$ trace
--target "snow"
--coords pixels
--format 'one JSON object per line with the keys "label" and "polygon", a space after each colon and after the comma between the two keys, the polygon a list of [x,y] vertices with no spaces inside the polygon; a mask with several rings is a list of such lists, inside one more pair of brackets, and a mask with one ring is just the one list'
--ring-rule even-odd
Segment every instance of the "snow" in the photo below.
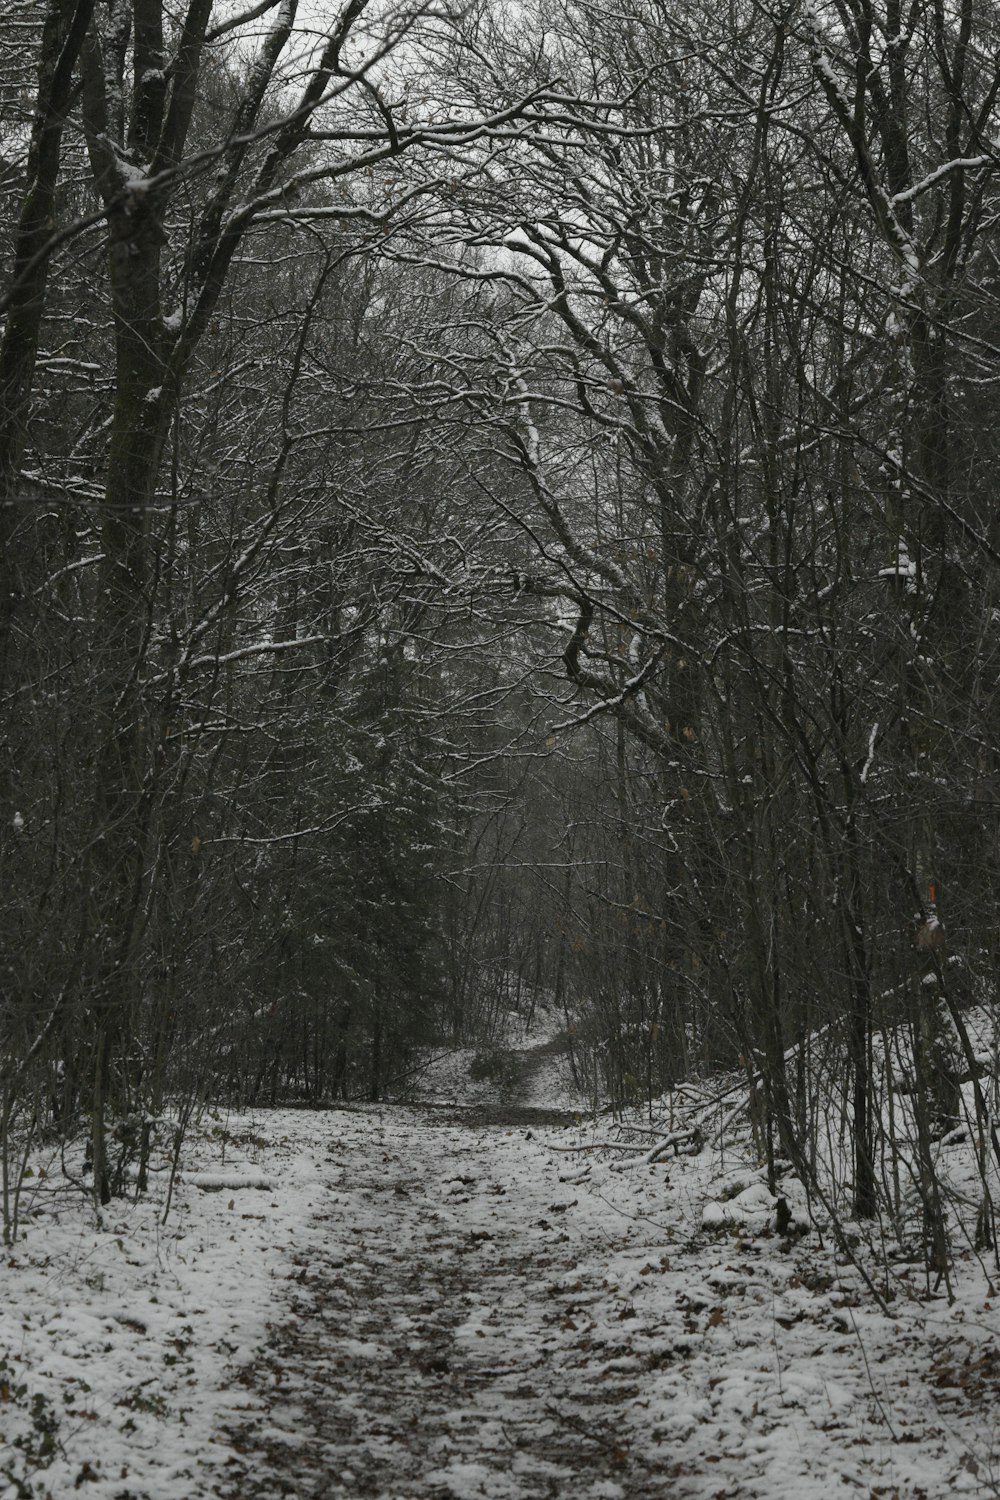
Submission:
{"label": "snow", "polygon": [[[1000,1310],[988,1270],[968,1247],[957,1246],[953,1304],[929,1292],[915,1266],[870,1258],[891,1315],[881,1312],[830,1233],[775,1233],[776,1200],[724,1093],[727,1140],[696,1151],[618,1172],[614,1121],[556,1115],[570,1094],[556,1022],[537,1034],[512,1038],[522,1055],[522,1095],[553,1124],[489,1123],[503,1091],[462,1074],[470,1055],[452,1052],[429,1061],[413,1103],[205,1119],[185,1144],[166,1225],[167,1157],[149,1199],[111,1205],[102,1220],[62,1175],[57,1151],[33,1153],[24,1209],[24,1237],[5,1252],[0,1317],[0,1496],[149,1500],[194,1496],[404,1500],[540,1500],[544,1497],[818,1500],[869,1494],[935,1500],[996,1494]],[[969,1147],[950,1137],[937,1148],[959,1187],[968,1192]],[[800,1231],[805,1219],[802,1193],[788,1177],[779,1185]]]}
{"label": "snow", "polygon": [[[61,1175],[58,1152],[36,1154],[22,1212],[22,1237],[4,1253],[0,1313],[0,1497],[14,1499],[29,1480],[38,1499],[74,1494],[77,1487],[94,1500],[129,1495],[167,1500],[208,1493],[234,1453],[220,1429],[243,1418],[253,1399],[240,1381],[264,1341],[289,1250],[307,1230],[317,1194],[317,1163],[302,1139],[315,1140],[315,1123],[291,1111],[268,1121],[268,1145],[259,1145],[256,1121],[207,1122],[190,1138],[183,1161],[227,1167],[218,1173],[181,1172],[166,1225],[161,1220],[169,1175],[163,1171],[148,1199],[110,1204],[102,1220]],[[265,1153],[278,1188],[268,1200],[236,1196],[240,1187],[265,1185],[251,1158]],[[233,1197],[198,1191],[217,1182],[233,1189]],[[53,1451],[42,1452],[47,1423],[56,1437]],[[231,1134],[248,1143],[233,1149]]]}
{"label": "snow", "polygon": [[235,1174],[204,1172],[187,1173],[184,1181],[204,1191],[219,1191],[223,1189],[237,1190],[251,1188],[267,1191],[272,1191],[272,1183],[270,1178],[258,1173],[244,1173]]}
{"label": "snow", "polygon": [[957,158],[942,164],[918,182],[909,188],[893,195],[888,202],[893,206],[911,200],[925,192],[956,171],[974,170],[992,164],[993,157],[981,155],[975,157]]}
{"label": "snow", "polygon": [[142,195],[149,189],[150,179],[145,169],[122,155],[116,151],[115,167],[124,192],[129,195],[136,196]]}
{"label": "snow", "polygon": [[573,1080],[566,1044],[563,1018],[544,1010],[533,1016],[528,1027],[514,1009],[500,1014],[496,1024],[498,1042],[491,1044],[434,1051],[405,1081],[409,1097],[424,1104],[460,1103],[469,1107],[514,1102],[526,1109],[541,1109],[577,1112],[584,1107]]}
{"label": "snow", "polygon": [[905,585],[907,593],[914,592],[916,588],[917,564],[909,555],[908,546],[905,539],[901,537],[897,543],[897,553],[895,563],[880,569],[877,576],[881,579],[906,580]]}
{"label": "snow", "polygon": [[870,773],[874,758],[875,747],[878,731],[880,726],[877,720],[873,725],[870,733],[867,753],[865,762],[860,773],[859,779],[862,785],[866,784]]}
{"label": "snow", "polygon": [[711,1198],[702,1209],[702,1227],[715,1229],[729,1225],[752,1225],[761,1229],[774,1224],[773,1216],[778,1201],[763,1183],[753,1183],[727,1202]]}

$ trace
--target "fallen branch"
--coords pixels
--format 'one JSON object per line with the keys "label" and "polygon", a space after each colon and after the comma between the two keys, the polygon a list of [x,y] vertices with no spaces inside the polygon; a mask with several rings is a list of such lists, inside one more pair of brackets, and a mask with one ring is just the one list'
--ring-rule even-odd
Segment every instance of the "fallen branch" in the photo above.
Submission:
{"label": "fallen branch", "polygon": [[271,1191],[273,1187],[272,1179],[260,1174],[245,1174],[241,1175],[220,1173],[194,1172],[181,1174],[182,1181],[205,1192],[248,1189]]}
{"label": "fallen branch", "polygon": [[610,1141],[598,1141],[582,1145],[568,1146],[561,1146],[549,1143],[549,1150],[561,1154],[574,1154],[600,1150],[627,1150],[643,1152],[648,1148],[644,1146]]}
{"label": "fallen branch", "polygon": [[705,1139],[699,1121],[686,1129],[676,1131],[665,1137],[660,1138],[651,1149],[637,1148],[645,1151],[640,1161],[610,1163],[611,1170],[620,1172],[635,1166],[646,1166],[655,1164],[667,1152],[672,1149],[676,1157],[679,1153],[682,1144],[691,1147],[691,1155],[700,1151]]}
{"label": "fallen branch", "polygon": [[713,1150],[717,1147],[733,1121],[743,1110],[749,1107],[750,1102],[749,1089],[747,1095],[739,1101],[735,1107],[726,1115],[721,1124],[716,1128],[710,1144]]}

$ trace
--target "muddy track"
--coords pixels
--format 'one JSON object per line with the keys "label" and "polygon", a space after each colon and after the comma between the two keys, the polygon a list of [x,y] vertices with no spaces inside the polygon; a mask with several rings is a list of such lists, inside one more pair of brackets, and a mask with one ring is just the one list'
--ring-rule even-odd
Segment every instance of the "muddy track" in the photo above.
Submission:
{"label": "muddy track", "polygon": [[484,1127],[502,1128],[568,1127],[579,1122],[580,1114],[569,1111],[520,1105],[516,1101],[500,1103],[475,1103],[469,1104],[418,1102],[409,1106],[423,1115],[428,1125],[458,1125],[473,1129]]}
{"label": "muddy track", "polygon": [[580,1235],[567,1233],[573,1202],[519,1196],[511,1168],[524,1141],[511,1141],[503,1130],[435,1129],[426,1114],[407,1111],[398,1126],[386,1110],[377,1161],[335,1146],[330,1168],[352,1186],[350,1199],[333,1191],[318,1216],[331,1248],[298,1259],[293,1299],[249,1385],[266,1409],[237,1435],[244,1458],[230,1486],[217,1491],[228,1500],[268,1500],[280,1496],[336,1500],[583,1500],[666,1500],[672,1489],[667,1467],[630,1453],[624,1411],[643,1393],[628,1329],[568,1344],[565,1329],[587,1328],[587,1307],[608,1304],[603,1282],[578,1270]]}

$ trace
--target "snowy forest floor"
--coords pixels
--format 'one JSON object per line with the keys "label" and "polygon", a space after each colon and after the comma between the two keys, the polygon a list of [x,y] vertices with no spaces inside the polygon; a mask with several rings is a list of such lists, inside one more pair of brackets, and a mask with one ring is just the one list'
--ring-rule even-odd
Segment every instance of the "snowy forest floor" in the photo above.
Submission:
{"label": "snowy forest floor", "polygon": [[5,1500],[60,1500],[76,1492],[96,1500],[268,1500],[282,1496],[371,1500],[672,1500],[833,1500],[841,1495],[929,1500],[1000,1494],[1000,1307],[977,1259],[958,1255],[955,1302],[927,1298],[917,1275],[897,1274],[890,1318],[879,1312],[854,1271],[814,1234],[783,1242],[762,1219],[704,1228],[704,1207],[755,1175],[751,1165],[709,1151],[619,1173],[607,1153],[558,1150],[606,1135],[606,1125],[565,1125],[565,1096],[543,1072],[559,1060],[539,1047],[506,1118],[501,1100],[432,1073],[416,1103],[209,1119],[189,1138],[171,1212],[162,1226],[163,1191],[106,1213],[102,1227],[52,1159],[33,1158],[20,1241],[4,1254],[0,1311],[0,1495]]}

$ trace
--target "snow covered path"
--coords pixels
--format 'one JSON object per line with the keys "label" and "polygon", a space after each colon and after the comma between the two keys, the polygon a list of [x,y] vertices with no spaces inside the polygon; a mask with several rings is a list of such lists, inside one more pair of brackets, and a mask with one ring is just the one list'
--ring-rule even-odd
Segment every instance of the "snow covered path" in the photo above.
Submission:
{"label": "snow covered path", "polygon": [[541,1100],[503,1108],[495,1098],[469,1106],[367,1107],[206,1118],[189,1134],[166,1225],[166,1174],[137,1202],[118,1201],[102,1218],[64,1175],[58,1146],[36,1156],[22,1206],[22,1236],[0,1261],[0,1500],[209,1500],[842,1500],[996,1500],[1000,1492],[1000,1274],[958,1242],[951,1301],[905,1262],[883,1268],[892,1316],[880,1311],[829,1236],[786,1241],[745,1204],[763,1195],[760,1166],[732,1146],[618,1172],[622,1154],[593,1148],[613,1128],[606,1118],[568,1130],[543,1126]]}
{"label": "snow covered path", "polygon": [[629,1446],[626,1410],[639,1394],[633,1308],[606,1281],[609,1241],[605,1217],[566,1183],[553,1192],[552,1156],[532,1144],[522,1128],[436,1126],[426,1112],[385,1111],[374,1130],[372,1115],[339,1114],[328,1151],[334,1185],[318,1220],[327,1230],[326,1247],[298,1257],[300,1285],[287,1322],[279,1329],[258,1386],[270,1412],[240,1434],[248,1463],[231,1492],[233,1500],[282,1495],[420,1500],[426,1497],[502,1500],[532,1500],[536,1497],[668,1497],[673,1488],[655,1449],[640,1453]]}

